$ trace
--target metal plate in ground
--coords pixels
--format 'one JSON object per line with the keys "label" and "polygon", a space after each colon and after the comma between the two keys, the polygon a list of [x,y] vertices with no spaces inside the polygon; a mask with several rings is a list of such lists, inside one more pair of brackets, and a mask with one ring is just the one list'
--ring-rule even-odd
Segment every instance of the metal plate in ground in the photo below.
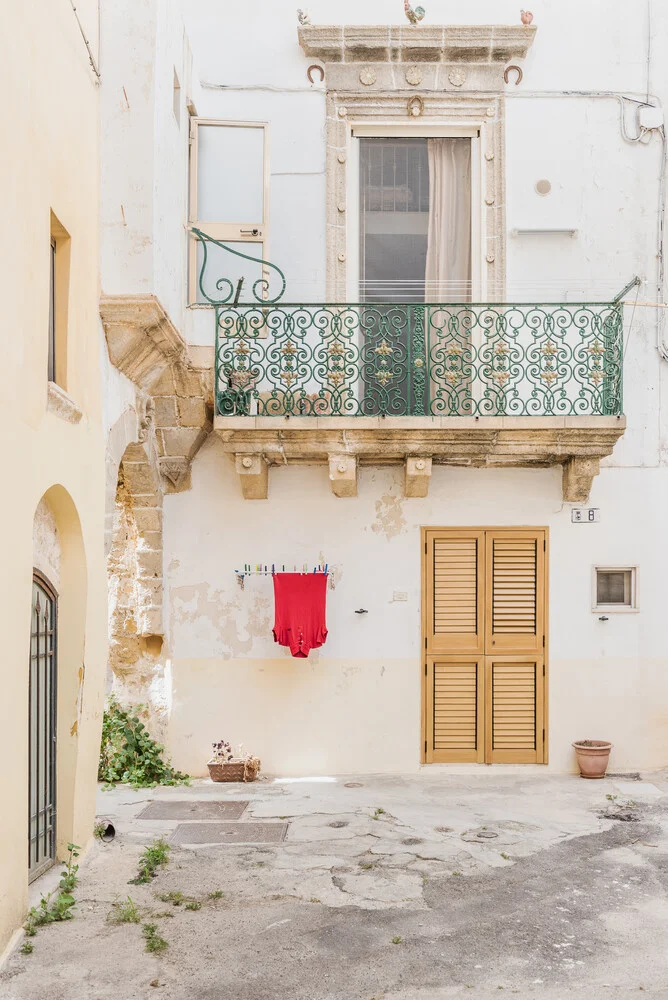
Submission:
{"label": "metal plate in ground", "polygon": [[176,845],[213,844],[211,845],[236,844],[280,843],[284,840],[288,827],[288,823],[263,823],[257,822],[235,823],[209,823],[194,822],[181,824],[176,828],[171,837],[171,842]]}
{"label": "metal plate in ground", "polygon": [[187,800],[165,800],[153,801],[138,814],[138,819],[184,821],[189,820],[210,821],[239,820],[248,805],[248,801]]}

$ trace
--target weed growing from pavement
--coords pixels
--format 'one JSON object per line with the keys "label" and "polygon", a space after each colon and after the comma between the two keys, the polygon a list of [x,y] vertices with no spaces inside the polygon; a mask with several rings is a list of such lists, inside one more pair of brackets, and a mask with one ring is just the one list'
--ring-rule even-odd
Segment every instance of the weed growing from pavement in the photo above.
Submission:
{"label": "weed growing from pavement", "polygon": [[391,943],[395,945],[402,943],[403,940],[402,937],[397,935],[391,939]]}
{"label": "weed growing from pavement", "polygon": [[223,891],[218,889],[209,893],[207,897],[210,900],[216,900],[220,899],[224,897]]}
{"label": "weed growing from pavement", "polygon": [[101,839],[106,831],[106,824],[102,822],[96,822],[93,829],[93,833],[95,838]]}
{"label": "weed growing from pavement", "polygon": [[375,810],[374,815],[371,817],[375,820],[379,820],[380,816],[385,814],[385,810],[381,807],[377,807]]}
{"label": "weed growing from pavement", "polygon": [[160,894],[156,897],[163,902],[171,902],[173,906],[180,906],[184,901],[186,897],[180,891],[173,891]]}
{"label": "weed growing from pavement", "polygon": [[30,954],[34,951],[34,946],[30,941],[25,941],[19,950],[23,954]]}
{"label": "weed growing from pavement", "polygon": [[112,904],[112,909],[109,914],[108,919],[117,923],[139,923],[141,920],[139,909],[129,895],[126,901],[122,902],[116,902]]}
{"label": "weed growing from pavement", "polygon": [[34,937],[38,927],[50,923],[73,919],[74,915],[73,910],[76,900],[72,894],[78,882],[78,865],[74,863],[74,859],[78,857],[80,848],[71,842],[67,847],[69,855],[64,863],[57,894],[53,892],[41,897],[39,905],[29,910],[24,927],[25,932],[28,937]]}
{"label": "weed growing from pavement", "polygon": [[171,849],[169,844],[162,838],[157,838],[152,845],[146,847],[139,860],[138,869],[138,874],[134,879],[130,880],[128,884],[144,884],[148,883],[157,876],[159,868],[167,865]]}
{"label": "weed growing from pavement", "polygon": [[501,852],[500,856],[505,860],[511,860],[509,855],[505,852]]}
{"label": "weed growing from pavement", "polygon": [[202,902],[195,900],[191,900],[185,904],[185,910],[194,911],[200,910],[202,906]]}
{"label": "weed growing from pavement", "polygon": [[74,863],[74,859],[79,857],[80,846],[71,843],[67,844],[68,856],[64,864],[64,866],[59,884],[59,889],[65,893],[72,893],[78,882],[78,875],[79,865]]}
{"label": "weed growing from pavement", "polygon": [[147,952],[158,953],[164,951],[168,946],[168,942],[158,934],[158,929],[156,924],[144,924],[142,928],[142,933],[145,940],[145,949]]}

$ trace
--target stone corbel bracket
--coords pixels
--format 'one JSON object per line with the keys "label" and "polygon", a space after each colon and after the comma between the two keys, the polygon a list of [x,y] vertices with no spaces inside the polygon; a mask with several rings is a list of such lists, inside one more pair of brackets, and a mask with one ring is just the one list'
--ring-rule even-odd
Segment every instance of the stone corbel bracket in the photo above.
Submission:
{"label": "stone corbel bracket", "polygon": [[358,471],[358,460],[356,455],[346,454],[332,454],[328,455],[330,484],[333,494],[338,497],[356,497],[358,489],[357,475]]}
{"label": "stone corbel bracket", "polygon": [[586,503],[589,499],[594,477],[600,473],[600,458],[584,457],[571,457],[563,464],[563,472],[562,489],[564,502],[579,503]]}
{"label": "stone corbel bracket", "polygon": [[429,487],[432,471],[432,457],[416,457],[408,456],[405,462],[405,495],[408,499],[409,497],[422,498],[428,496]]}
{"label": "stone corbel bracket", "polygon": [[151,398],[146,410],[150,412],[163,487],[166,493],[182,492],[190,487],[190,473],[192,460],[212,428],[213,391],[212,386],[213,350],[188,346],[157,298],[152,295],[133,296],[106,296],[101,299],[100,312],[112,363]]}

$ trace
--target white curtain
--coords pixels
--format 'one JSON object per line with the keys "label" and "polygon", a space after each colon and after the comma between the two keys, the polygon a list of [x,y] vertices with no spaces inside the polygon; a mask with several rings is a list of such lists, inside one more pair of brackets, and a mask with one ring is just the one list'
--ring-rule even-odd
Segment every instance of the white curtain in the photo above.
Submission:
{"label": "white curtain", "polygon": [[436,138],[428,140],[429,198],[428,238],[425,280],[425,302],[465,302],[471,299],[471,140],[464,138]]}

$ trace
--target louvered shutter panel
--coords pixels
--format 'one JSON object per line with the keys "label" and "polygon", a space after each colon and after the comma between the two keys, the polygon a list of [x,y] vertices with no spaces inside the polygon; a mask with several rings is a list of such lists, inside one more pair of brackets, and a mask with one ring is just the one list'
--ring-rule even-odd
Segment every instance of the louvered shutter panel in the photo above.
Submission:
{"label": "louvered shutter panel", "polygon": [[480,531],[427,533],[426,584],[427,614],[427,651],[432,652],[463,650],[470,652],[482,652],[483,634],[483,584],[484,533]]}
{"label": "louvered shutter panel", "polygon": [[486,624],[487,652],[518,650],[541,650],[543,645],[544,531],[487,532],[487,593]]}
{"label": "louvered shutter panel", "polygon": [[435,657],[430,665],[428,680],[428,710],[433,721],[432,737],[428,745],[427,759],[434,762],[478,762],[484,759],[483,727],[484,723],[482,691],[484,680],[482,660],[474,657]]}
{"label": "louvered shutter panel", "polygon": [[543,761],[543,658],[506,656],[502,658],[488,657],[486,661],[486,760],[497,763],[534,763]]}

